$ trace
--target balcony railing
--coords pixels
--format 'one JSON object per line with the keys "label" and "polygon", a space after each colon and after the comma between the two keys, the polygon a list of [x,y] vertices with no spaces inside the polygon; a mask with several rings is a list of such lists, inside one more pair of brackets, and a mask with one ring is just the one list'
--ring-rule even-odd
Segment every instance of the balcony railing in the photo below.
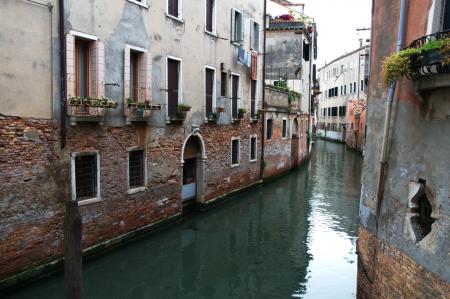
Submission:
{"label": "balcony railing", "polygon": [[406,76],[413,80],[419,79],[422,77],[434,74],[441,74],[450,73],[450,30],[444,31],[424,36],[412,42],[406,49],[418,50],[419,54],[413,55],[411,57],[411,72]]}
{"label": "balcony railing", "polygon": [[113,109],[117,108],[117,102],[110,100],[106,98],[96,99],[76,97],[69,99],[68,104],[68,108],[67,112],[70,118],[71,125],[75,125],[79,122],[98,122],[103,125],[104,115],[106,109]]}

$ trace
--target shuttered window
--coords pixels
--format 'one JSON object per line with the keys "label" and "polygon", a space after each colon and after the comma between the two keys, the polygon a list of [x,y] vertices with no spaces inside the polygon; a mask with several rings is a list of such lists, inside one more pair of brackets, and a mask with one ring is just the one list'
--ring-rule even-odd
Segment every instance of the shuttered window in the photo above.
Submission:
{"label": "shuttered window", "polygon": [[251,117],[257,116],[256,115],[256,98],[257,86],[257,82],[256,80],[252,80],[251,83]]}
{"label": "shuttered window", "polygon": [[250,46],[251,50],[257,51],[257,53],[260,49],[259,44],[260,46],[260,33],[259,24],[253,21],[250,22],[251,30]]}
{"label": "shuttered window", "polygon": [[242,45],[243,43],[244,29],[242,15],[238,10],[232,9],[231,14],[231,42],[236,43]]}
{"label": "shuttered window", "polygon": [[222,72],[221,75],[221,95],[222,97],[226,97],[227,93],[227,74],[226,72]]}
{"label": "shuttered window", "polygon": [[286,138],[287,136],[287,120],[285,119],[283,119],[282,126],[282,138]]}
{"label": "shuttered window", "polygon": [[251,137],[250,140],[250,159],[251,161],[255,161],[257,158],[257,138],[255,137]]}
{"label": "shuttered window", "polygon": [[215,33],[215,0],[206,0],[206,29],[208,32]]}
{"label": "shuttered window", "polygon": [[238,117],[239,91],[240,77],[237,75],[232,75],[232,117],[236,119]]}
{"label": "shuttered window", "polygon": [[140,53],[135,52],[131,51],[130,54],[130,97],[136,101],[140,100],[139,99],[139,57]]}
{"label": "shuttered window", "polygon": [[89,75],[90,71],[89,54],[89,41],[79,40],[81,39],[76,39],[75,42],[75,95],[78,97],[90,97],[89,90]]}
{"label": "shuttered window", "polygon": [[168,14],[174,17],[179,18],[180,18],[179,7],[180,6],[179,3],[180,0],[168,0]]}
{"label": "shuttered window", "polygon": [[168,115],[172,117],[177,115],[177,110],[179,101],[180,85],[180,61],[173,59],[168,58],[168,88],[167,92],[168,96]]}
{"label": "shuttered window", "polygon": [[208,117],[212,114],[213,110],[214,89],[215,72],[214,70],[209,68],[205,68],[205,96],[206,112],[206,116]]}
{"label": "shuttered window", "polygon": [[272,139],[273,127],[273,120],[271,119],[267,119],[266,126],[266,134],[267,140],[271,140]]}

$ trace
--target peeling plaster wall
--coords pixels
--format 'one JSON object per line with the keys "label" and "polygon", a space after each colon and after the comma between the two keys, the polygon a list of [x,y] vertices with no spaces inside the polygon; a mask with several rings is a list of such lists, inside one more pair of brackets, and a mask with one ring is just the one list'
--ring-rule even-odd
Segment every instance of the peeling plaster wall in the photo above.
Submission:
{"label": "peeling plaster wall", "polygon": [[[450,148],[449,138],[450,130],[449,88],[431,91],[423,100],[416,94],[413,82],[405,79],[399,82],[396,93],[388,155],[388,167],[379,223],[378,239],[394,246],[427,270],[432,272],[448,283],[450,279],[450,256],[449,252],[450,210],[449,199],[450,189],[450,162],[449,158]],[[372,234],[375,234],[375,218],[376,198],[386,101],[389,89],[383,85],[381,75],[381,60],[395,50],[397,31],[392,29],[398,27],[400,1],[376,0],[374,6],[371,59],[371,84],[368,97],[367,121],[368,129],[367,133],[366,152],[362,181],[363,185],[360,212],[362,226]],[[415,243],[404,234],[405,217],[408,203],[408,183],[426,179],[426,186],[430,189],[438,203],[438,218],[433,225],[431,240],[428,244]],[[432,1],[409,0],[405,45],[426,34],[428,10]],[[437,115],[432,111],[440,111]],[[392,34],[386,35],[389,30]]]}

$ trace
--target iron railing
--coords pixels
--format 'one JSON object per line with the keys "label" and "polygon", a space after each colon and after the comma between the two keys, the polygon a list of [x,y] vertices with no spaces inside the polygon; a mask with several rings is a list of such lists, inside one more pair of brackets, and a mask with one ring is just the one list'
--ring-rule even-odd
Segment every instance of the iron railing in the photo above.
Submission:
{"label": "iron railing", "polygon": [[[416,80],[429,75],[435,74],[439,74],[450,73],[450,64],[443,64],[443,58],[442,53],[438,50],[433,50],[431,51],[423,51],[420,55],[416,56],[411,59],[412,67],[412,73],[408,77],[413,80]],[[411,43],[406,49],[417,49],[421,48],[427,44],[431,42],[447,39],[450,39],[450,30],[445,30],[447,31],[437,32],[429,35],[423,36],[416,40]]]}

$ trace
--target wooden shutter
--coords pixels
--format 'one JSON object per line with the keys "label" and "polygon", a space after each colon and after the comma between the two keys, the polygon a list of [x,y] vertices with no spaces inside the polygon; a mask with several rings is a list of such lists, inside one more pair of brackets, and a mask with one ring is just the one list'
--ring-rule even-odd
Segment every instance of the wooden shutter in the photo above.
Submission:
{"label": "wooden shutter", "polygon": [[175,60],[169,59],[168,62],[168,112],[169,116],[174,116],[177,114],[177,110],[179,94],[179,77],[180,67],[179,62]]}
{"label": "wooden shutter", "polygon": [[233,118],[237,118],[238,114],[238,99],[239,81],[239,76],[233,75],[232,78],[232,116]]}
{"label": "wooden shutter", "polygon": [[259,46],[260,42],[260,28],[258,23],[255,23],[254,34],[255,34],[254,41],[254,50],[259,52],[260,48]]}

